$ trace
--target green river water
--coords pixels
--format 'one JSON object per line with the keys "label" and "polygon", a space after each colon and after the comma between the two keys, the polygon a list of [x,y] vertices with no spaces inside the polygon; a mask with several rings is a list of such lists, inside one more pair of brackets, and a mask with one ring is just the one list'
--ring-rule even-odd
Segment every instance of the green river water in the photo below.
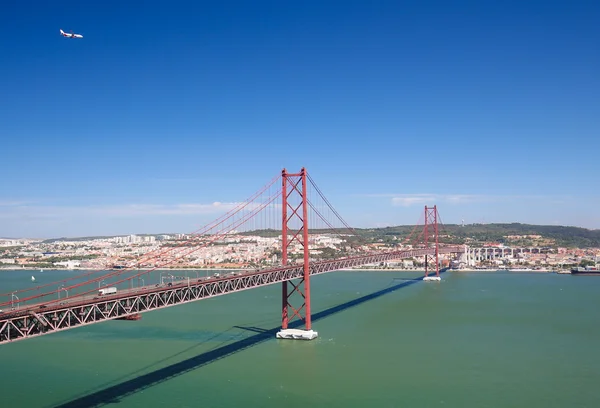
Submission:
{"label": "green river water", "polygon": [[[62,407],[272,407],[530,407],[600,407],[600,278],[540,273],[478,272],[446,272],[440,282],[413,281],[421,272],[360,272],[334,272],[312,278],[313,329],[319,332],[318,340],[309,341],[276,340],[274,334],[280,323],[280,284],[146,313],[140,321],[111,321],[0,346],[0,408]],[[56,280],[74,271],[1,271],[0,293],[26,287],[33,273],[39,282]]]}

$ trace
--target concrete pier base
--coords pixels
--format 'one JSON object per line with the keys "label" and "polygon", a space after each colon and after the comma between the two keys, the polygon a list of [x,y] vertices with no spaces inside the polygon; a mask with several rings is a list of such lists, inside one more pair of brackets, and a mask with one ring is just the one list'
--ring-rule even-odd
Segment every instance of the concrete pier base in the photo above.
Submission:
{"label": "concrete pier base", "polygon": [[441,281],[441,277],[437,276],[427,276],[423,278],[423,281]]}
{"label": "concrete pier base", "polygon": [[281,339],[305,340],[312,340],[318,337],[318,332],[311,330],[289,329],[283,329],[276,333],[276,338]]}

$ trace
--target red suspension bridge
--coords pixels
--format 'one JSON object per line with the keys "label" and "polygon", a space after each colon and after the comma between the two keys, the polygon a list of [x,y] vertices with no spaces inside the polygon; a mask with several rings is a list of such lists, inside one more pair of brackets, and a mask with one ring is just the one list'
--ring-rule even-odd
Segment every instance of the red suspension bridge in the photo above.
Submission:
{"label": "red suspension bridge", "polygon": [[[465,252],[463,247],[442,245],[439,241],[439,215],[436,206],[424,208],[423,224],[417,223],[409,235],[392,249],[377,250],[346,223],[303,168],[299,173],[289,173],[285,170],[247,200],[237,204],[231,204],[228,212],[214,221],[188,235],[174,246],[162,246],[141,256],[118,269],[93,270],[65,279],[0,295],[0,344],[26,339],[104,321],[117,319],[132,320],[139,318],[141,313],[277,283],[282,283],[282,328],[277,337],[290,338],[315,338],[317,333],[311,330],[310,276],[347,268],[409,258],[424,257],[426,279],[429,275],[429,265],[439,278],[440,257]],[[280,260],[279,264],[224,275],[186,276],[176,280],[172,273],[164,272],[164,268],[175,268],[183,260],[200,263],[205,259],[215,256],[215,248],[252,238],[248,234],[252,231],[261,231],[260,235],[271,234],[277,237],[278,248],[268,248]],[[335,238],[342,248],[335,259],[316,259],[323,246],[316,237]],[[293,320],[301,320],[305,330],[287,329]],[[251,257],[252,254],[237,254],[233,246],[229,251],[231,256]]]}

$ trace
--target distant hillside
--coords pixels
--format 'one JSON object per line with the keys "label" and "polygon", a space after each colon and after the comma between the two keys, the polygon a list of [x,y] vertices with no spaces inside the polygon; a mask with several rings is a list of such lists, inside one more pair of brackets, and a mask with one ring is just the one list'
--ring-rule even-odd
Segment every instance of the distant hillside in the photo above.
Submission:
{"label": "distant hillside", "polygon": [[[588,248],[595,247],[600,247],[600,230],[593,230],[576,227],[545,225],[537,225],[514,223],[507,224],[471,224],[463,226],[454,224],[440,226],[439,232],[442,242],[460,244],[467,243],[473,245],[485,242],[495,242],[520,246],[554,246]],[[402,225],[393,227],[358,229],[353,230],[361,237],[352,239],[349,241],[365,241],[370,242],[379,241],[392,243],[405,238],[415,229],[415,225]],[[244,235],[255,235],[267,237],[276,237],[282,234],[280,230],[259,230],[241,233]],[[80,241],[103,238],[110,238],[106,236],[96,236],[94,237],[63,238],[49,239],[43,242],[48,243],[67,240],[72,241]],[[536,239],[526,238],[514,240],[507,240],[505,236],[530,236],[541,235],[543,239]],[[321,233],[332,232],[328,230],[311,230],[310,233]],[[419,225],[416,230],[417,235],[421,233],[423,226]],[[164,234],[135,234],[139,236],[160,235]],[[170,233],[166,235],[176,235],[176,233]]]}
{"label": "distant hillside", "polygon": [[[444,230],[450,234],[463,240],[470,237],[479,241],[494,241],[504,243],[508,243],[504,237],[512,235],[539,235],[546,239],[553,240],[555,246],[587,248],[594,247],[600,247],[600,230],[593,230],[577,227],[549,225],[535,225],[515,223],[509,224],[478,224],[462,226],[456,225],[444,226]],[[516,243],[522,245],[526,245],[533,240],[523,239],[522,242],[517,241]]]}
{"label": "distant hillside", "polygon": [[[549,225],[537,225],[514,223],[508,224],[472,224],[463,226],[454,224],[440,226],[439,233],[445,243],[470,243],[495,242],[518,245],[542,245],[544,241],[552,241],[552,246],[577,247],[581,248],[600,247],[600,230],[590,230],[585,228]],[[366,236],[372,238],[383,238],[392,236],[406,237],[415,226],[397,226],[384,228],[359,230]],[[529,236],[532,235],[540,235],[545,239],[539,240],[526,238],[507,241],[506,236]],[[419,226],[419,233],[423,227]]]}
{"label": "distant hillside", "polygon": [[[464,226],[453,224],[440,226],[439,232],[442,242],[459,244],[468,243],[472,245],[485,242],[495,242],[523,246],[545,246],[544,244],[554,246],[588,248],[593,247],[600,247],[600,230],[592,230],[576,227],[545,225],[537,225],[514,223],[508,224],[473,224]],[[414,225],[403,225],[393,227],[362,229],[355,230],[362,238],[371,241],[396,242],[409,236],[415,227]],[[267,230],[265,231],[256,231],[245,233],[245,235],[276,236],[280,235],[280,231]],[[530,236],[540,235],[544,239],[533,239],[529,238],[506,240],[505,236]],[[420,234],[423,229],[422,224],[416,228],[415,234]],[[311,230],[311,233],[323,233],[329,231],[323,230]]]}

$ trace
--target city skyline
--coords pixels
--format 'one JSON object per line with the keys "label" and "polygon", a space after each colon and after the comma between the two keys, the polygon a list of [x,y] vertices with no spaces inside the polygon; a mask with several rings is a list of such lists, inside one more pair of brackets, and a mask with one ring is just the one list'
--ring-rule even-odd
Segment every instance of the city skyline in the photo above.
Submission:
{"label": "city skyline", "polygon": [[[600,195],[595,190],[598,173],[593,157],[600,148],[599,125],[600,59],[596,50],[600,35],[600,5],[593,2],[505,2],[501,4],[381,2],[374,6],[359,2],[309,2],[298,4],[234,2],[237,6],[171,1],[144,7],[114,2],[48,4],[38,1],[5,6],[7,19],[0,27],[0,51],[4,57],[0,73],[6,80],[0,106],[5,118],[0,123],[3,140],[0,236],[46,238],[174,232],[187,233],[211,221],[259,189],[284,168],[294,172],[305,166],[329,200],[350,225],[361,228],[416,224],[425,205],[437,205],[443,222],[450,224],[512,222],[600,228]],[[58,29],[84,34],[82,39],[62,38]]]}

